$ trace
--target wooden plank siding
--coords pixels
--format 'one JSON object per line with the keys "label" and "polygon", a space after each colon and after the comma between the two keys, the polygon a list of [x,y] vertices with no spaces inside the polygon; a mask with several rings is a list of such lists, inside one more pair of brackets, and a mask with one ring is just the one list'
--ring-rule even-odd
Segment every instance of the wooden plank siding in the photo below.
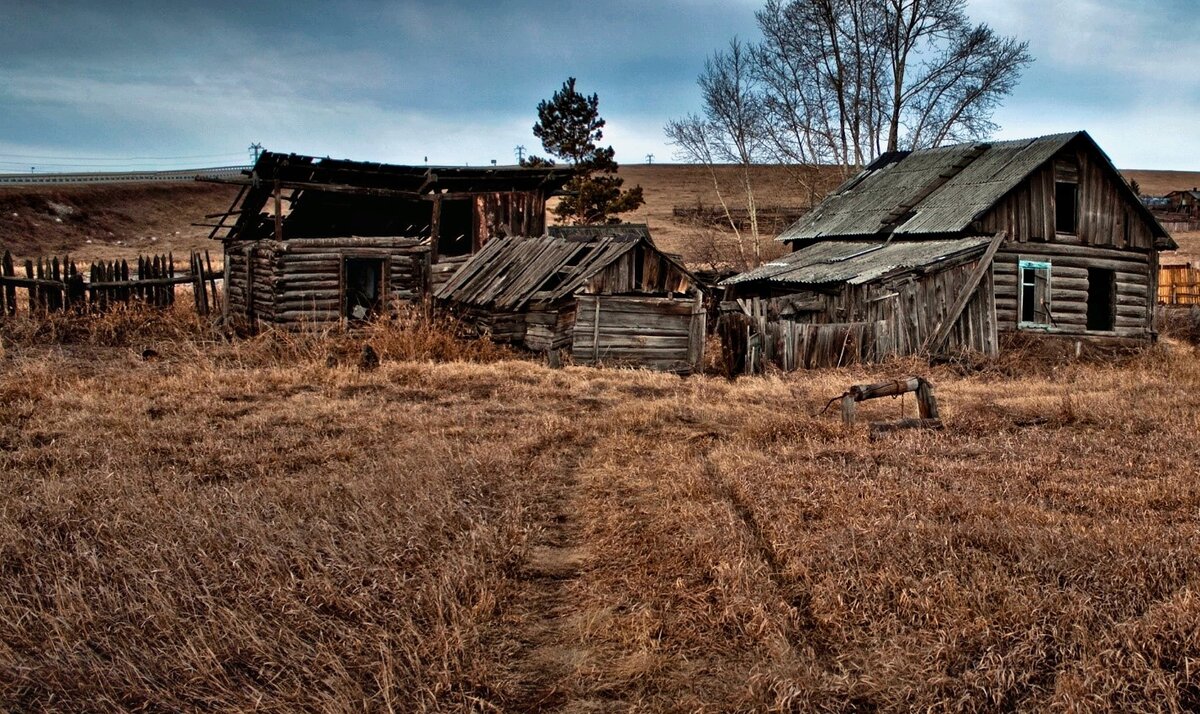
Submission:
{"label": "wooden plank siding", "polygon": [[[927,272],[909,271],[859,285],[843,283],[833,292],[804,291],[764,298],[755,296],[741,301],[761,338],[761,358],[785,370],[828,367],[886,359],[891,356],[917,354],[943,320],[982,259],[978,256]],[[998,354],[998,332],[993,300],[994,288],[991,271],[986,271],[945,340],[943,351],[952,353],[971,351],[993,356]],[[761,365],[749,364],[751,371],[761,371]]]}
{"label": "wooden plank siding", "polygon": [[[1155,239],[1150,226],[1130,202],[1112,174],[1095,155],[1073,144],[1033,173],[983,217],[979,223],[985,232],[1007,231],[1010,237],[1001,247],[993,263],[996,315],[1000,332],[1017,331],[1020,282],[1017,265],[1024,259],[1051,263],[1051,326],[1032,329],[1063,334],[1148,339],[1154,335],[1153,313],[1158,281]],[[1116,283],[1116,311],[1113,331],[1087,330],[1088,267],[1113,270]],[[1078,180],[1077,225],[1074,234],[1056,232],[1056,181],[1073,182]]]}
{"label": "wooden plank siding", "polygon": [[601,295],[580,295],[577,300],[572,343],[572,357],[577,364],[635,365],[664,371],[691,372],[699,369],[702,358],[702,347],[705,334],[705,312],[700,297],[679,298]]}

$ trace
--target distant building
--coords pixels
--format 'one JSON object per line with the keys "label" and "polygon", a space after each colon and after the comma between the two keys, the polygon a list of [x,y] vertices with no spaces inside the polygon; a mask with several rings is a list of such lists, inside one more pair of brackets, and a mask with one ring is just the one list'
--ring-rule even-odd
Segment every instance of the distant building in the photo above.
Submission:
{"label": "distant building", "polygon": [[1169,210],[1174,213],[1185,214],[1187,220],[1195,221],[1200,220],[1200,188],[1191,188],[1193,189],[1172,191],[1166,195]]}

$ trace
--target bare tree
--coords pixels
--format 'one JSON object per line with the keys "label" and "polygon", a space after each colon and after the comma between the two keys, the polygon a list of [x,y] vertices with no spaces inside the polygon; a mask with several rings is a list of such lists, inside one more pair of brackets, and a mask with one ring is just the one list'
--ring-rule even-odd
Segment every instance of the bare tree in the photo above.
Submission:
{"label": "bare tree", "polygon": [[[718,52],[708,59],[698,80],[704,103],[703,115],[692,115],[668,122],[665,129],[669,142],[677,148],[677,156],[686,161],[703,164],[708,168],[720,205],[734,233],[743,267],[758,266],[762,260],[762,248],[751,168],[768,156],[766,110],[756,76],[752,51],[735,37],[726,50]],[[748,211],[750,236],[745,236],[734,217],[715,170],[717,163],[731,163],[738,167],[739,191]]]}
{"label": "bare tree", "polygon": [[808,156],[850,167],[861,167],[885,151],[924,148],[983,137],[996,130],[991,118],[998,103],[1011,92],[1031,59],[1026,43],[998,35],[985,24],[972,25],[965,12],[966,0],[770,0],[756,16],[765,39],[755,50],[756,63],[772,112],[772,137],[781,154],[794,152],[801,141]]}

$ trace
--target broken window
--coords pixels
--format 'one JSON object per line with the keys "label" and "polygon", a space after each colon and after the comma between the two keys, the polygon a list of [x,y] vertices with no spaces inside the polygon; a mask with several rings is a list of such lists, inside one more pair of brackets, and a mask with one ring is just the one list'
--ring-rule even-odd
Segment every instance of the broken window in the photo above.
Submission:
{"label": "broken window", "polygon": [[474,242],[474,220],[473,201],[469,199],[441,200],[439,226],[438,255],[449,257],[467,255],[473,252]]}
{"label": "broken window", "polygon": [[1091,331],[1109,331],[1114,330],[1116,306],[1116,287],[1114,271],[1109,269],[1089,268],[1088,273],[1087,308],[1087,329]]}
{"label": "broken window", "polygon": [[1060,233],[1073,234],[1077,233],[1078,215],[1078,184],[1065,182],[1055,182],[1055,196],[1056,232]]}
{"label": "broken window", "polygon": [[1022,260],[1019,264],[1020,286],[1019,303],[1020,325],[1025,326],[1050,326],[1052,322],[1050,284],[1051,266],[1049,262],[1030,261]]}
{"label": "broken window", "polygon": [[344,261],[343,272],[343,292],[344,316],[351,320],[365,320],[382,312],[385,289],[385,267],[383,258],[346,257]]}

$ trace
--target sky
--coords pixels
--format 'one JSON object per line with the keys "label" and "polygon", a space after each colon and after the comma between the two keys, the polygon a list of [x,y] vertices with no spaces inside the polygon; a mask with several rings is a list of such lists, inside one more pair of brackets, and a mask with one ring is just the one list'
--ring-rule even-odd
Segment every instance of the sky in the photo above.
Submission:
{"label": "sky", "polygon": [[[0,172],[180,168],[247,163],[249,143],[260,142],[270,150],[395,163],[457,165],[513,164],[515,146],[543,154],[531,130],[538,104],[574,75],[581,91],[598,93],[606,138],[620,163],[673,162],[676,154],[662,136],[665,122],[701,108],[695,80],[707,56],[735,37],[756,39],[754,13],[763,0],[462,0],[318,2],[314,0],[227,2],[0,0],[6,31],[0,34]],[[1200,170],[1200,33],[1196,33],[1195,0],[967,0],[971,18],[1028,41],[1036,61],[996,116],[998,140],[1086,129],[1122,168]]]}

